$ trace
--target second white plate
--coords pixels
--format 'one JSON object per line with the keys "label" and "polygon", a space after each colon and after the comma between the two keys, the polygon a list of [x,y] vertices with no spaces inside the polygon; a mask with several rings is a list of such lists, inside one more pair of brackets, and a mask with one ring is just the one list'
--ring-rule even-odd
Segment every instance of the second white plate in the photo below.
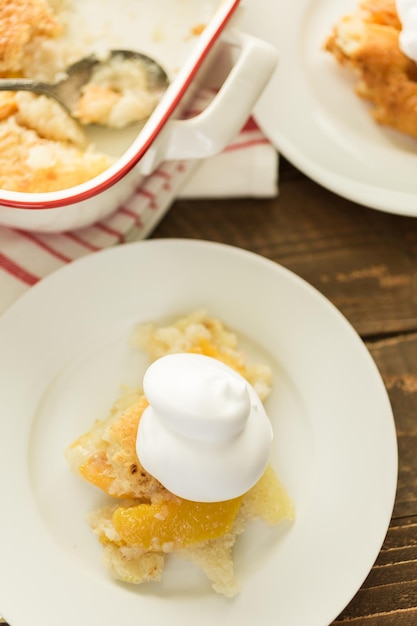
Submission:
{"label": "second white plate", "polygon": [[368,109],[368,105],[354,93],[354,79],[348,71],[340,67],[332,56],[323,50],[323,44],[336,21],[356,7],[358,0],[300,0],[290,3],[285,0],[247,0],[241,28],[267,41],[279,49],[280,63],[271,81],[255,107],[255,115],[261,127],[281,153],[304,173],[320,184],[343,197],[372,208],[402,215],[417,216],[417,141],[375,123]]}

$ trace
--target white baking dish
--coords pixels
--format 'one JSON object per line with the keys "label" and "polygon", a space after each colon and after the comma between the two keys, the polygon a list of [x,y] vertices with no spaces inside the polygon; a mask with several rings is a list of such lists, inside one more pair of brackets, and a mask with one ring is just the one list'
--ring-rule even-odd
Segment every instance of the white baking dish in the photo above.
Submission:
{"label": "white baking dish", "polygon": [[[104,40],[112,48],[119,47],[137,49],[155,58],[164,67],[171,79],[169,88],[154,112],[139,133],[131,128],[122,130],[90,128],[91,138],[99,149],[106,151],[117,157],[113,165],[94,179],[69,189],[45,193],[25,193],[0,190],[0,224],[22,229],[55,232],[75,229],[89,225],[112,213],[163,160],[202,159],[219,153],[237,133],[246,120],[275,67],[277,60],[276,50],[265,42],[239,32],[234,25],[241,9],[239,0],[127,0],[116,3],[111,0],[71,0],[78,3],[79,14],[73,28],[75,37],[80,24],[86,24],[92,30],[91,47]],[[218,92],[206,110],[192,119],[180,119],[195,92],[204,81],[207,71],[215,66],[217,59],[225,59],[224,48],[229,48],[228,58],[233,59],[230,69]]]}

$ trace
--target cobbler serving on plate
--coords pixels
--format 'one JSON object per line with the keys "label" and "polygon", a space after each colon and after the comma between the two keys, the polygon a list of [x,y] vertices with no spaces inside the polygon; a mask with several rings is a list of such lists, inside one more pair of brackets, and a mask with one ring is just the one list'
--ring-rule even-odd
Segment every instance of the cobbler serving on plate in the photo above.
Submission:
{"label": "cobbler serving on plate", "polygon": [[341,65],[353,70],[357,76],[356,91],[359,96],[370,102],[372,115],[377,122],[411,136],[417,139],[417,32],[412,31],[412,3],[392,0],[363,0],[355,11],[341,18],[325,42],[325,49],[333,55]]}
{"label": "cobbler serving on plate", "polygon": [[109,504],[90,515],[90,523],[103,547],[104,561],[115,579],[134,584],[161,580],[166,557],[170,554],[194,563],[204,571],[216,592],[232,598],[240,589],[234,572],[232,548],[249,521],[259,518],[271,526],[294,517],[293,504],[269,462],[272,428],[262,403],[271,390],[271,370],[266,364],[249,364],[245,355],[238,347],[237,337],[218,320],[207,316],[204,312],[196,312],[166,325],[149,324],[138,327],[133,341],[149,355],[151,363],[140,388],[124,391],[104,420],[96,421],[92,428],[69,446],[66,455],[72,470],[112,497]]}

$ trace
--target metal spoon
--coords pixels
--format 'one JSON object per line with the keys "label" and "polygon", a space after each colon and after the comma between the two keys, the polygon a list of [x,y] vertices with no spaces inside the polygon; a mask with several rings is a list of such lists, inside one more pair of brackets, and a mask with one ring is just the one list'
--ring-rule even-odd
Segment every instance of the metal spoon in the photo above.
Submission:
{"label": "metal spoon", "polygon": [[48,96],[53,98],[57,101],[72,115],[80,98],[82,88],[89,82],[95,70],[100,66],[108,64],[115,57],[131,62],[136,61],[146,68],[149,91],[163,92],[168,87],[169,79],[164,69],[153,59],[142,53],[129,50],[111,50],[104,59],[92,55],[81,59],[67,68],[62,79],[55,83],[50,83],[28,79],[0,79],[0,91],[29,91]]}

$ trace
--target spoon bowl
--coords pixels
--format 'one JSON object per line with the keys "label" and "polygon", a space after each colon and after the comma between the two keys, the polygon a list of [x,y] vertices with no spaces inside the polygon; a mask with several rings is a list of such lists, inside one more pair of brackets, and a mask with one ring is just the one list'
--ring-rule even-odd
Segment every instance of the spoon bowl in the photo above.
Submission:
{"label": "spoon bowl", "polygon": [[[0,79],[0,91],[28,91],[48,96],[56,100],[71,116],[76,118],[83,123],[101,123],[105,125],[114,125],[109,123],[98,120],[84,121],[79,113],[79,103],[84,91],[89,84],[93,85],[94,77],[98,71],[107,71],[105,88],[107,92],[112,91],[122,93],[118,78],[132,70],[139,76],[141,85],[134,85],[136,74],[132,73],[131,84],[127,86],[128,91],[133,92],[136,86],[141,88],[135,97],[151,97],[151,101],[155,106],[169,85],[169,79],[167,74],[160,64],[150,57],[140,52],[129,50],[112,50],[105,56],[97,56],[93,54],[83,58],[68,67],[61,75],[62,76],[57,82],[51,83],[22,78]],[[133,121],[142,121],[148,117],[153,107],[145,106]],[[101,94],[106,93],[102,89]]]}

